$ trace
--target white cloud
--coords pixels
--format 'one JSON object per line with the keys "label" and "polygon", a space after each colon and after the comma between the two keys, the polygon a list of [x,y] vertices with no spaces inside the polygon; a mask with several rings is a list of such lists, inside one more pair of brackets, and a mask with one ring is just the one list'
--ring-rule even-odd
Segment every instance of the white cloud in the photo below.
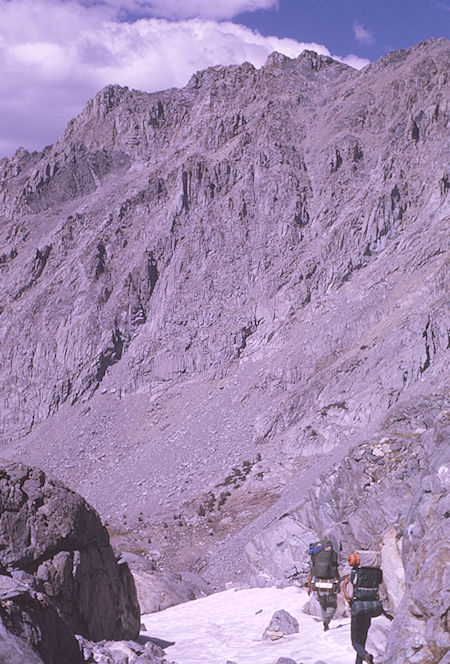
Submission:
{"label": "white cloud", "polygon": [[340,56],[332,56],[336,59],[356,69],[361,69],[370,63],[369,59],[359,57],[358,55],[350,54],[344,57]]}
{"label": "white cloud", "polygon": [[[103,0],[106,4],[117,9],[139,16],[148,16],[173,19],[203,18],[212,19],[229,19],[243,12],[250,12],[262,9],[270,9],[278,6],[278,0]],[[92,5],[93,1],[85,0],[85,4]]]}
{"label": "white cloud", "polygon": [[371,33],[362,25],[356,20],[353,25],[353,29],[356,40],[361,44],[370,45],[374,44],[375,41]]}
{"label": "white cloud", "polygon": [[[293,58],[306,48],[328,55],[329,51],[321,45],[263,36],[241,25],[202,19],[176,21],[154,18],[141,19],[134,22],[118,22],[105,6],[83,6],[72,0],[62,3],[57,0],[0,0],[0,156],[11,153],[22,144],[28,149],[42,149],[46,144],[53,143],[62,132],[69,119],[79,113],[86,102],[107,84],[116,83],[147,91],[184,86],[194,72],[216,64],[234,64],[249,61],[259,68],[275,49]],[[368,63],[353,56],[339,58],[358,68]]]}

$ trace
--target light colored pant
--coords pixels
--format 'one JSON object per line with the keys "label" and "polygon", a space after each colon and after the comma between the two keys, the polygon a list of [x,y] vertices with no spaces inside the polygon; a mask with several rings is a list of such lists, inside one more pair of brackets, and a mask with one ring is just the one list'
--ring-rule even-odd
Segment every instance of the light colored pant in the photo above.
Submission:
{"label": "light colored pant", "polygon": [[321,595],[317,594],[317,598],[321,608],[322,619],[323,623],[328,625],[335,613],[337,606],[337,594]]}

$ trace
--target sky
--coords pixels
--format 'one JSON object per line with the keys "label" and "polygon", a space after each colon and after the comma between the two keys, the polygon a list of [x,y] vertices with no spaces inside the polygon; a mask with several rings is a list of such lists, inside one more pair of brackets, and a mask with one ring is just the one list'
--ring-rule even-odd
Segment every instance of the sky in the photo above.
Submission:
{"label": "sky", "polygon": [[408,47],[422,40],[450,36],[450,0],[0,0],[0,157],[11,156],[21,145],[29,150],[41,150],[60,136],[69,120],[81,112],[86,102],[108,84],[118,84],[150,92],[185,85],[194,72],[216,64],[236,64],[247,61],[260,68],[270,53],[276,50],[295,58],[306,48],[331,56],[359,69],[390,51]]}
{"label": "sky", "polygon": [[[166,649],[167,659],[182,664],[224,664],[228,661],[239,664],[274,664],[282,656],[304,664],[315,664],[320,661],[329,664],[346,664],[355,661],[355,654],[350,641],[350,619],[346,617],[331,621],[329,631],[324,634],[321,619],[305,614],[302,610],[308,600],[306,591],[294,586],[281,589],[273,588],[232,589],[203,598],[175,606],[161,612],[144,615],[141,621],[147,628],[143,635],[176,643]],[[274,641],[261,640],[262,635],[275,612],[284,609],[299,622],[299,632]],[[366,646],[377,662],[385,650],[390,624],[384,616],[372,620]]]}

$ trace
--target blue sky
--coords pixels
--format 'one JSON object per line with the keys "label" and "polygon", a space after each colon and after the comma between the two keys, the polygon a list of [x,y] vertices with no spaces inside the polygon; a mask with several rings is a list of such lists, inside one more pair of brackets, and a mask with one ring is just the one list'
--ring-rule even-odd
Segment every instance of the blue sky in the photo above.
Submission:
{"label": "blue sky", "polygon": [[243,13],[233,19],[265,35],[274,34],[302,41],[312,41],[326,45],[331,52],[344,54],[350,51],[363,58],[367,58],[373,61],[390,51],[407,48],[421,41],[431,38],[450,37],[450,1],[442,0],[280,0],[278,9],[275,7],[269,10]]}
{"label": "blue sky", "polygon": [[394,49],[405,48],[431,37],[450,37],[450,0],[61,0],[0,0],[0,156],[11,156],[19,146],[37,151],[56,141],[71,118],[80,113],[86,102],[105,86],[112,83],[148,91],[184,86],[194,72],[216,64],[237,64],[248,60],[260,68],[270,53],[276,50],[295,58],[306,48],[332,56],[358,69]]}

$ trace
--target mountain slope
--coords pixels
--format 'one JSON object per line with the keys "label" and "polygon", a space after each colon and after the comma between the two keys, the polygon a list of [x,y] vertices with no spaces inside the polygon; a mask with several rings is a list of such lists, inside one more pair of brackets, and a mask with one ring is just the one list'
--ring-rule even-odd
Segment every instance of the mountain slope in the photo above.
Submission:
{"label": "mountain slope", "polygon": [[[69,125],[57,143],[39,154],[22,151],[0,164],[1,376],[3,454],[43,466],[77,489],[107,518],[116,533],[179,564],[202,568],[209,545],[238,530],[273,504],[293,477],[297,481],[319,456],[319,474],[351,445],[378,428],[393,407],[446,393],[448,362],[448,94],[449,44],[439,39],[390,55],[358,72],[330,59],[307,51],[294,61],[274,53],[260,71],[250,66],[215,67],[195,75],[185,89],[148,94],[114,86],[103,89]],[[178,526],[174,534],[154,525],[169,520]]]}

